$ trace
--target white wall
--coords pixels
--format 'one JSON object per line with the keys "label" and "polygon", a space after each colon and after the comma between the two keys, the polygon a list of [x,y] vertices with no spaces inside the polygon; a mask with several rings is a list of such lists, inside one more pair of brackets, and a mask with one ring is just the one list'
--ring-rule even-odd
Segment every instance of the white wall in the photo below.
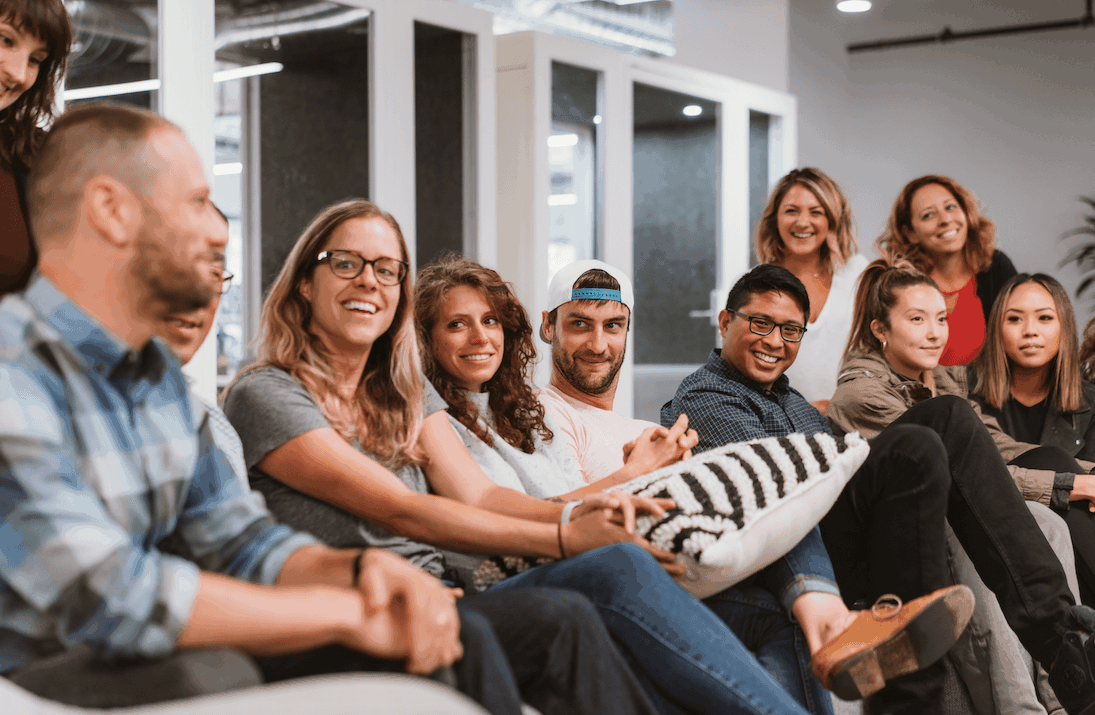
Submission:
{"label": "white wall", "polygon": [[677,54],[672,61],[688,66],[709,71],[783,91],[788,90],[788,0],[675,0],[674,35]]}
{"label": "white wall", "polygon": [[846,55],[828,2],[790,0],[790,91],[799,97],[799,158],[802,165],[816,164],[833,175],[848,191],[857,219],[861,246],[870,246],[882,228],[895,195],[908,180],[928,172],[950,175],[973,191],[998,227],[999,244],[1020,270],[1051,272],[1071,287],[1076,283],[1075,270],[1056,267],[1065,252],[1056,239],[1067,230],[1080,225],[1084,208],[1075,197],[1095,194],[1095,55],[1091,50],[1095,31],[1063,31]]}

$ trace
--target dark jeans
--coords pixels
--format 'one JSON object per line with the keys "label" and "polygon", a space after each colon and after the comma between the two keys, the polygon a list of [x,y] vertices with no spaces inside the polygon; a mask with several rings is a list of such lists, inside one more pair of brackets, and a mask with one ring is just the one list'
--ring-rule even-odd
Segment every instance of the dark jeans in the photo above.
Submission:
{"label": "dark jeans", "polygon": [[[871,600],[888,591],[908,599],[948,585],[949,581],[945,564],[943,518],[947,519],[987,586],[995,592],[1007,620],[1033,658],[1047,665],[1052,662],[1068,624],[1072,600],[1060,564],[1018,492],[994,443],[975,413],[964,400],[950,395],[919,402],[871,442],[871,453],[822,523],[822,532],[846,601]],[[872,701],[872,709],[889,712],[937,712],[942,690],[942,666],[938,664],[919,673],[896,680]]]}
{"label": "dark jeans", "polygon": [[[453,685],[494,714],[520,715],[522,698],[545,715],[613,713],[655,715],[656,711],[613,643],[591,604],[578,594],[552,589],[526,589],[471,596],[458,602],[465,655],[454,667],[440,670],[433,678]],[[402,663],[378,659],[342,647],[328,647],[306,652],[253,660],[230,650],[185,651],[157,661],[107,661],[81,648],[14,673],[10,679],[25,689],[50,700],[83,707],[113,708],[148,704],[229,691],[292,678],[331,673],[370,672],[402,672]]]}
{"label": "dark jeans", "polygon": [[[1069,529],[1074,551],[1080,591],[1079,598],[1082,603],[1095,606],[1095,514],[1089,511],[1087,501],[1075,503],[1066,511],[1061,514]],[[1075,459],[1059,448],[1055,447],[1037,447],[1015,458],[1010,464],[1022,467],[1080,474],[1086,472]]]}
{"label": "dark jeans", "polygon": [[[461,638],[466,654],[454,667],[456,687],[494,714],[508,713],[519,714],[522,699],[545,715],[581,714],[585,715],[638,713],[652,715],[657,712],[611,639],[591,603],[578,594],[558,589],[530,588],[477,594],[460,600]],[[402,664],[379,660],[341,647],[330,647],[311,652],[258,659],[259,665],[268,682],[322,673],[368,671],[402,671]]]}

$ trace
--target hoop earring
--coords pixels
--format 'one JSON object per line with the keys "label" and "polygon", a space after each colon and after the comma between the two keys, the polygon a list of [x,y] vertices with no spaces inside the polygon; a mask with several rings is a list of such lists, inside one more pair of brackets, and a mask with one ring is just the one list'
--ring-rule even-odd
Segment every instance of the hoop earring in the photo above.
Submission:
{"label": "hoop earring", "polygon": [[887,343],[886,341],[882,341],[881,343],[883,352],[885,351],[887,347]]}

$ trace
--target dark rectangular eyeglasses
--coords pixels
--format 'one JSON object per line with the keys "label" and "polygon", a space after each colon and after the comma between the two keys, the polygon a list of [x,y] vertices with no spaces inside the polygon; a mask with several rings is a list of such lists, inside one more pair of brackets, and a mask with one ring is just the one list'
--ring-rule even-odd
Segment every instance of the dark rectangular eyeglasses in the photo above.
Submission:
{"label": "dark rectangular eyeglasses", "polygon": [[366,265],[372,265],[374,274],[378,282],[387,285],[399,285],[406,276],[409,268],[408,264],[392,258],[385,257],[369,260],[354,252],[336,249],[322,252],[317,256],[316,263],[327,262],[332,272],[338,277],[346,279],[352,279],[358,277],[363,272]]}
{"label": "dark rectangular eyeglasses", "polygon": [[767,336],[778,326],[782,337],[786,342],[797,342],[801,341],[807,329],[799,325],[787,323],[780,324],[766,318],[747,315],[737,311],[728,309],[729,313],[748,319],[751,332],[758,335]]}

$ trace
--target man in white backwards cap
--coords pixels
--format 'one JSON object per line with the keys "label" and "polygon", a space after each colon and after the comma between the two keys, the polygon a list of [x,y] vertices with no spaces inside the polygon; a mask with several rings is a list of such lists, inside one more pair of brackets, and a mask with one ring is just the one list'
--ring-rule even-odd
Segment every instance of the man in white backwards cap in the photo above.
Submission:
{"label": "man in white backwards cap", "polygon": [[[574,450],[585,480],[591,483],[613,474],[623,466],[631,445],[647,429],[657,424],[624,416],[613,411],[614,398],[625,354],[634,294],[631,282],[619,269],[597,260],[583,260],[566,265],[552,277],[548,291],[548,309],[542,312],[541,340],[551,345],[552,371],[549,385],[540,392],[539,397],[546,410],[562,428],[563,437]],[[695,431],[689,430],[680,437],[681,452],[686,454],[697,442]],[[650,439],[665,438],[670,432],[662,428],[651,434]]]}

